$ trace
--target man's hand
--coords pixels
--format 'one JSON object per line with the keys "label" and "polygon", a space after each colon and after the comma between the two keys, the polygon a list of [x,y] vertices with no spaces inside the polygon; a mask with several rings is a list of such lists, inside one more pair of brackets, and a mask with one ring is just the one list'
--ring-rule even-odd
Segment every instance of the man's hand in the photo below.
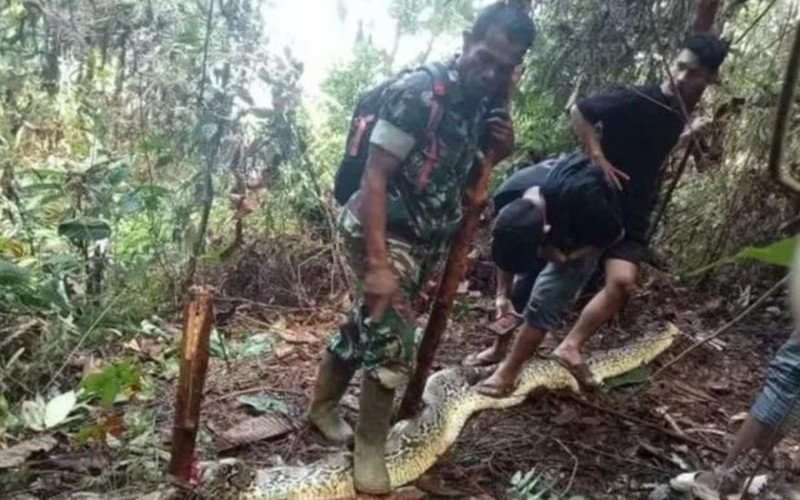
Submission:
{"label": "man's hand", "polygon": [[513,306],[511,301],[507,295],[498,295],[495,299],[495,319],[498,320],[502,318],[513,311]]}
{"label": "man's hand", "polygon": [[550,245],[546,245],[541,247],[539,251],[539,256],[544,259],[550,262],[557,264],[565,264],[568,260],[566,255],[559,249],[554,246]]}
{"label": "man's hand", "polygon": [[371,321],[376,322],[381,321],[387,309],[391,306],[393,298],[398,289],[397,279],[388,264],[371,267],[368,271],[365,277],[364,287],[366,299]]}
{"label": "man's hand", "polygon": [[511,119],[507,110],[503,108],[496,108],[490,111],[486,124],[491,138],[490,147],[498,156],[498,160],[502,160],[509,157],[513,153],[515,140],[515,136]]}
{"label": "man's hand", "polygon": [[630,176],[617,168],[601,154],[593,154],[591,157],[592,163],[604,172],[606,180],[611,186],[615,187],[619,190],[622,190],[622,181],[630,181]]}

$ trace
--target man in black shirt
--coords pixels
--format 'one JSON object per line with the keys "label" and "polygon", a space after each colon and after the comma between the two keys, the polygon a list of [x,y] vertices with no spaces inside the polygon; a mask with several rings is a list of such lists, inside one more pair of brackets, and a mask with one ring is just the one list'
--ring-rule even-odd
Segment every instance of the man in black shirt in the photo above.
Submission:
{"label": "man in black shirt", "polygon": [[[601,169],[607,181],[619,189],[626,237],[603,255],[606,278],[605,286],[584,309],[576,325],[552,355],[574,374],[584,386],[596,385],[582,357],[581,348],[594,332],[624,305],[635,289],[638,267],[647,252],[646,234],[659,187],[661,167],[672,149],[705,124],[700,119],[687,126],[688,116],[695,108],[707,86],[715,81],[719,67],[727,55],[727,44],[713,34],[699,34],[690,37],[672,64],[669,74],[661,85],[612,89],[597,94],[581,101],[571,109],[572,126],[592,164]],[[513,387],[523,364],[533,355],[540,342],[537,336],[522,329],[514,342],[513,349],[496,370],[483,384],[496,390],[483,392],[502,396]]]}
{"label": "man in black shirt", "polygon": [[[567,310],[595,268],[602,251],[621,239],[624,234],[617,194],[605,181],[601,170],[587,167],[588,159],[584,153],[575,153],[524,168],[514,173],[494,192],[493,201],[495,216],[492,231],[492,258],[497,268],[497,287],[496,304],[498,321],[492,329],[498,334],[492,347],[465,360],[467,366],[490,365],[501,361],[511,340],[511,332],[519,323],[524,323],[521,335],[541,342],[547,332],[558,326]],[[491,394],[502,392],[505,388],[482,384],[479,391]]]}
{"label": "man in black shirt", "polygon": [[[646,235],[650,224],[650,217],[658,195],[661,167],[672,150],[706,124],[702,118],[687,126],[689,114],[694,110],[706,88],[716,80],[718,69],[727,55],[727,43],[712,34],[698,34],[690,37],[670,68],[670,74],[662,84],[605,91],[578,102],[571,110],[572,126],[592,162],[604,172],[607,179],[620,189],[626,234],[625,239],[605,254],[604,259],[606,280],[604,288],[587,304],[575,326],[553,354],[567,367],[580,374],[586,374],[581,348],[596,330],[622,308],[635,290],[639,264],[645,258],[647,251]],[[589,386],[597,383],[592,380],[581,380]],[[595,133],[600,128],[599,138]]]}

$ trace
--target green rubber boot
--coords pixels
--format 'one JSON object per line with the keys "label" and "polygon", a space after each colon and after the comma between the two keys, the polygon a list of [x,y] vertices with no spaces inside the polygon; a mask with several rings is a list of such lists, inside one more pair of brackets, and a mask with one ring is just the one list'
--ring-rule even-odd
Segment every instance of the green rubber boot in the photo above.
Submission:
{"label": "green rubber boot", "polygon": [[384,388],[378,380],[364,373],[361,389],[359,404],[359,417],[355,435],[354,466],[354,488],[359,492],[372,495],[383,495],[391,492],[390,480],[385,461],[385,448],[387,435],[390,428],[394,395],[394,390]]}
{"label": "green rubber boot", "polygon": [[346,444],[353,442],[353,429],[341,416],[339,412],[339,403],[346,390],[355,370],[350,364],[343,361],[326,350],[319,365],[313,394],[307,414],[308,422],[329,440],[338,444]]}

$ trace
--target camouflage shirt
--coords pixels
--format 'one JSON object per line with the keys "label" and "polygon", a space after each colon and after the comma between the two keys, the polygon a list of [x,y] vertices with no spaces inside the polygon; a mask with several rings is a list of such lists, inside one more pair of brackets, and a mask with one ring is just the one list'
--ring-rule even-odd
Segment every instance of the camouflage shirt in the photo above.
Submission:
{"label": "camouflage shirt", "polygon": [[[444,97],[434,97],[432,76],[424,70],[414,71],[403,77],[387,89],[381,109],[370,139],[371,144],[379,146],[403,161],[387,188],[387,228],[389,232],[415,243],[437,246],[447,243],[458,228],[462,217],[462,201],[475,164],[481,154],[478,145],[480,127],[486,104],[470,105],[465,96],[460,77],[453,64],[447,64],[449,80]],[[441,120],[435,134],[438,146],[438,159],[429,173],[425,173],[426,148],[421,138],[426,131],[434,99],[438,99],[442,106]],[[351,198],[347,206],[351,209],[360,201],[360,194]]]}

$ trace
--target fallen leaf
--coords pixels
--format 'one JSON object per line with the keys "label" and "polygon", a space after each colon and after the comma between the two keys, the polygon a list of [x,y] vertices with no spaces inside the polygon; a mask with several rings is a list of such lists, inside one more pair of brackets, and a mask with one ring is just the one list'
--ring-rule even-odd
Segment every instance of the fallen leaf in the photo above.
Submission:
{"label": "fallen leaf", "polygon": [[730,418],[730,423],[737,423],[746,420],[749,414],[748,412],[741,412],[734,415]]}
{"label": "fallen leaf", "polygon": [[30,429],[36,431],[41,431],[45,429],[44,418],[45,420],[46,403],[38,394],[34,400],[23,401],[20,412],[20,419],[25,426]]}
{"label": "fallen leaf", "polygon": [[280,329],[276,331],[280,337],[286,342],[296,344],[305,344],[317,342],[318,338],[306,331],[302,330],[291,331],[289,330]]}
{"label": "fallen leaf", "polygon": [[438,497],[463,498],[470,496],[462,491],[449,487],[443,479],[429,474],[425,474],[413,483],[415,487],[422,491]]}
{"label": "fallen leaf", "polygon": [[45,427],[48,429],[55,427],[65,421],[70,413],[75,407],[77,401],[76,396],[74,391],[69,391],[54,398],[48,402],[45,409],[44,420]]}
{"label": "fallen leaf", "polygon": [[239,402],[248,407],[257,414],[262,414],[271,412],[286,415],[289,413],[289,409],[286,403],[280,400],[262,395],[252,395],[248,396],[242,396],[237,399]]}
{"label": "fallen leaf", "polygon": [[97,373],[101,371],[102,362],[98,359],[93,356],[89,356],[84,360],[82,368],[82,378],[92,374]]}
{"label": "fallen leaf", "polygon": [[278,359],[282,360],[295,352],[296,348],[292,346],[283,346],[279,347],[275,350],[275,354]]}
{"label": "fallen leaf", "polygon": [[161,354],[163,350],[163,346],[158,340],[150,338],[139,339],[139,345],[142,353],[151,359],[155,360]]}
{"label": "fallen leaf", "polygon": [[138,341],[135,339],[131,339],[130,341],[123,343],[123,347],[127,349],[129,349],[135,352],[141,352],[141,350]]}
{"label": "fallen leaf", "polygon": [[219,435],[221,439],[218,447],[218,451],[224,451],[237,447],[241,445],[281,436],[291,431],[292,426],[288,419],[277,415],[272,414],[246,420]]}
{"label": "fallen leaf", "polygon": [[51,450],[56,446],[57,442],[52,436],[43,436],[22,442],[14,446],[0,451],[0,469],[5,469],[15,467],[21,465],[29,457],[35,453],[40,452],[47,452]]}

